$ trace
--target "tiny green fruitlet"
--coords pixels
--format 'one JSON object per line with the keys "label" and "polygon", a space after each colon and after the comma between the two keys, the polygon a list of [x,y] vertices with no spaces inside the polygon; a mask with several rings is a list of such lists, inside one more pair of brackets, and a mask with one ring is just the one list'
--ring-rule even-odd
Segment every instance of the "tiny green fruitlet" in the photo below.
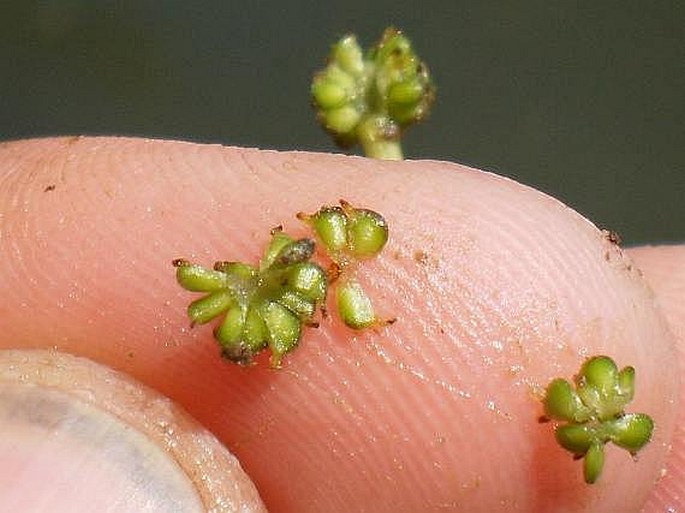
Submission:
{"label": "tiny green fruitlet", "polygon": [[633,367],[626,367],[619,371],[614,361],[607,356],[596,356],[585,361],[573,384],[562,378],[555,379],[548,386],[543,400],[544,410],[543,420],[555,420],[565,422],[556,426],[555,433],[557,442],[576,457],[584,459],[584,480],[591,485],[600,477],[604,462],[604,447],[609,441],[635,455],[651,440],[654,427],[654,423],[650,416],[642,413],[625,413],[624,409],[633,398],[635,386],[635,371]]}

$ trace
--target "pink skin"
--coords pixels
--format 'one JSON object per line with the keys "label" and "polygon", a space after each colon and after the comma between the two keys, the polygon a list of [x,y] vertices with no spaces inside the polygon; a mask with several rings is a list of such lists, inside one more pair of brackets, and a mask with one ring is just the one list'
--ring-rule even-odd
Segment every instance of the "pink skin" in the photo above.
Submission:
{"label": "pink skin", "polygon": [[[180,403],[238,456],[271,512],[591,511],[639,511],[662,472],[678,414],[679,374],[676,340],[683,332],[668,327],[638,266],[589,222],[551,197],[508,180],[454,164],[435,162],[391,163],[310,153],[282,153],[158,141],[72,138],[10,143],[0,146],[0,292],[0,347],[50,347],[88,357],[127,373]],[[285,358],[282,371],[269,370],[266,358],[247,370],[220,360],[209,326],[190,329],[183,310],[194,296],[175,285],[171,261],[180,256],[209,266],[215,259],[257,261],[272,226],[283,224],[287,232],[303,237],[308,231],[294,216],[297,211],[311,212],[340,198],[385,214],[392,236],[381,257],[362,265],[358,274],[382,316],[399,318],[395,325],[362,333],[351,332],[332,316],[305,333],[300,348]],[[554,376],[571,377],[587,355],[606,354],[637,369],[637,395],[629,410],[650,413],[658,425],[653,441],[634,463],[626,452],[609,446],[603,477],[594,487],[583,484],[581,466],[555,444],[551,424],[539,424],[541,391]],[[683,486],[681,469],[660,482],[646,512],[685,506],[675,498]],[[649,278],[661,260],[657,252],[644,250],[635,255]],[[676,443],[671,461],[685,456],[685,445]],[[682,308],[669,313],[673,327],[683,318]],[[682,299],[685,270],[680,264],[681,288],[674,294]],[[675,249],[675,260],[683,263],[685,253]],[[660,293],[670,280],[664,279],[655,289]]]}

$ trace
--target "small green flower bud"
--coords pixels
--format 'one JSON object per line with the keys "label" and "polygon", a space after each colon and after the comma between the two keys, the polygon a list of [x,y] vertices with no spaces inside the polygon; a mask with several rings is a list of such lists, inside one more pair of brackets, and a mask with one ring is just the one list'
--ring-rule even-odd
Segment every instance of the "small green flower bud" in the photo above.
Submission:
{"label": "small green flower bud", "polygon": [[584,458],[584,479],[586,483],[591,484],[595,483],[602,473],[604,462],[604,446],[600,443],[595,443],[590,446]]}
{"label": "small green flower bud", "polygon": [[393,83],[390,87],[388,93],[388,99],[391,104],[400,105],[415,104],[421,97],[424,92],[423,85],[413,80],[408,80],[406,81]]}
{"label": "small green flower bud", "polygon": [[219,290],[226,287],[227,283],[227,277],[225,273],[207,269],[201,266],[179,259],[173,262],[177,269],[176,274],[178,283],[187,290],[198,292],[211,292]]}
{"label": "small green flower bud", "polygon": [[323,77],[314,81],[312,85],[312,93],[315,103],[325,110],[330,110],[344,106],[349,100],[349,94],[345,87],[335,81]]}
{"label": "small green flower bud", "polygon": [[368,258],[377,255],[383,248],[387,242],[389,234],[387,222],[382,215],[372,210],[354,207],[345,200],[340,200],[341,207],[333,206],[324,206],[314,214],[299,213],[297,217],[311,226],[314,230],[319,240],[329,253],[336,263],[344,265],[348,259]]}
{"label": "small green flower bud", "polygon": [[193,324],[203,324],[210,321],[227,310],[234,302],[234,297],[228,290],[223,289],[212,293],[191,303],[188,308],[188,315]]}
{"label": "small green flower bud", "polygon": [[364,63],[362,50],[357,41],[356,37],[349,33],[339,40],[333,47],[331,54],[331,59],[343,70],[347,73],[353,76],[361,76],[364,71]]}
{"label": "small green flower bud", "polygon": [[623,448],[634,454],[644,447],[651,439],[654,427],[654,423],[650,416],[643,414],[626,414],[610,423],[612,431],[610,438],[612,442],[618,446]]}
{"label": "small green flower bud", "polygon": [[258,309],[254,306],[249,306],[248,308],[243,331],[243,344],[247,347],[255,354],[263,349],[267,345],[268,339],[268,332],[267,327]]}
{"label": "small green flower bud", "polygon": [[235,304],[228,309],[222,322],[216,329],[214,333],[217,339],[222,347],[229,347],[238,344],[242,341],[243,334],[248,308],[246,304]]}
{"label": "small green flower bud", "polygon": [[592,426],[583,424],[567,424],[558,426],[555,432],[556,438],[559,444],[567,450],[577,455],[581,456],[585,454],[593,443],[598,440],[596,431]]}
{"label": "small green flower bud", "polygon": [[268,334],[268,345],[272,353],[271,360],[272,367],[279,367],[283,355],[294,349],[299,341],[301,333],[301,321],[294,313],[284,306],[276,302],[268,302],[261,307],[260,312],[266,326]]}
{"label": "small green flower bud", "polygon": [[604,356],[599,356],[588,359],[584,364],[578,377],[578,383],[579,387],[591,387],[596,389],[603,398],[615,393],[618,382],[618,370],[616,365],[611,358]]}
{"label": "small green flower bud", "polygon": [[341,107],[326,111],[320,118],[326,130],[341,138],[354,137],[353,133],[357,125],[362,118],[362,114],[355,107],[346,105]]}
{"label": "small green flower bud", "polygon": [[380,322],[376,316],[370,300],[359,283],[355,281],[346,281],[339,284],[336,291],[338,313],[345,324],[349,327],[355,329],[364,329],[376,325]]}
{"label": "small green flower bud", "polygon": [[569,381],[559,378],[552,381],[547,388],[545,397],[543,401],[545,414],[549,419],[563,420],[571,422],[582,422],[586,420],[590,417],[590,411],[583,403]]}
{"label": "small green flower bud", "polygon": [[326,297],[327,289],[327,280],[325,271],[319,265],[309,262],[303,262],[292,266],[288,271],[287,276],[287,288],[298,293],[311,303],[318,304],[323,302]]}
{"label": "small green flower bud", "polygon": [[301,321],[309,321],[314,315],[316,308],[316,304],[303,297],[302,295],[290,290],[285,290],[274,300],[285,307],[297,316]]}
{"label": "small green flower bud", "polygon": [[[218,326],[214,333],[216,338],[220,345],[223,357],[237,364],[246,365],[252,363],[254,356],[267,346],[267,336],[264,324],[261,319],[255,319],[254,309],[250,309],[244,305],[237,305],[228,310],[223,322]],[[260,334],[255,338],[255,321]],[[249,315],[250,310],[254,313]]]}
{"label": "small green flower bud", "polygon": [[629,368],[625,369],[619,373],[617,366],[611,358],[604,356],[599,356],[587,360],[576,378],[578,393],[585,404],[596,411],[597,417],[601,420],[610,419],[621,413],[627,404],[632,398],[632,391],[634,380],[634,371]]}
{"label": "small green flower bud", "polygon": [[347,248],[347,216],[341,207],[333,206],[324,206],[314,214],[297,213],[297,217],[311,226],[320,241],[329,253],[335,255]]}
{"label": "small green flower bud", "polygon": [[374,256],[382,250],[388,239],[388,228],[386,220],[381,215],[374,211],[366,209],[353,208],[349,203],[341,200],[342,207],[348,218],[347,226],[348,238],[348,246],[351,254],[357,258],[365,258]]}

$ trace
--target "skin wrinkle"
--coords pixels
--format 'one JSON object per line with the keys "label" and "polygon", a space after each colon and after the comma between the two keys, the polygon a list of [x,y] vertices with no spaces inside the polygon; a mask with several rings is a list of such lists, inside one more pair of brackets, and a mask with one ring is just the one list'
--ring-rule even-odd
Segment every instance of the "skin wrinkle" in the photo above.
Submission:
{"label": "skin wrinkle", "polygon": [[[558,202],[506,179],[449,164],[433,162],[378,163],[363,159],[127,140],[85,139],[71,145],[70,152],[90,155],[90,166],[105,168],[126,194],[102,212],[90,201],[79,218],[48,242],[55,248],[65,248],[57,261],[40,262],[58,286],[69,281],[63,261],[83,233],[99,243],[81,249],[83,262],[95,261],[107,272],[106,283],[83,266],[87,295],[66,320],[58,315],[50,298],[18,287],[39,263],[22,270],[13,263],[0,270],[0,285],[9,290],[8,301],[23,301],[43,314],[52,334],[61,334],[60,348],[89,355],[146,381],[188,408],[237,452],[268,502],[280,511],[362,511],[372,502],[376,511],[439,511],[440,505],[453,504],[470,511],[550,511],[549,507],[581,512],[585,503],[606,511],[628,511],[648,493],[643,481],[655,475],[662,442],[673,428],[671,370],[659,371],[673,354],[667,342],[649,353],[639,348],[641,338],[667,340],[642,284],[605,266],[599,230]],[[170,260],[187,255],[206,263],[218,258],[256,259],[274,223],[301,230],[293,215],[342,199],[383,212],[391,224],[391,240],[375,268],[365,271],[373,301],[392,316],[399,311],[399,322],[374,334],[355,336],[334,321],[319,330],[307,330],[300,348],[286,359],[287,368],[297,370],[298,379],[265,368],[237,369],[220,360],[208,328],[189,329],[182,312],[192,296],[174,285]],[[612,450],[603,480],[590,490],[582,484],[579,466],[554,443],[550,425],[538,426],[534,391],[552,377],[572,375],[587,352],[618,352],[620,364],[635,363],[640,373],[636,406],[648,407],[662,427],[656,444],[647,448],[638,465]],[[17,323],[17,314],[0,320],[1,343],[42,344],[46,323]],[[339,392],[351,409],[333,401],[317,371],[332,365],[350,384]],[[421,419],[409,416],[417,409],[427,412],[444,439],[436,458],[423,458],[438,430],[421,431]],[[37,154],[55,152],[50,141],[26,143],[13,158],[30,169]],[[125,216],[138,205],[152,206],[152,215],[167,207],[164,198],[174,199],[164,218]],[[313,466],[299,439],[316,446],[321,459]],[[150,163],[141,175],[128,176],[125,171],[141,158]],[[74,322],[104,308],[109,314],[91,325]],[[357,469],[362,452],[373,467],[365,474]],[[416,250],[425,250],[431,266],[421,264],[413,257]],[[49,231],[51,210],[41,212],[43,230]],[[10,158],[12,145],[0,146],[0,161]],[[619,332],[610,325],[628,320],[629,331]],[[622,295],[629,295],[640,308],[637,316]],[[417,359],[405,349],[408,345],[423,353]],[[473,433],[466,444],[461,438],[464,427]],[[395,269],[389,288],[385,269]],[[349,450],[328,457],[340,445]],[[507,227],[518,227],[518,239]],[[135,228],[135,241],[125,237]],[[503,443],[510,452],[501,459]],[[519,375],[511,379],[512,364]],[[651,395],[656,387],[666,394]]]}

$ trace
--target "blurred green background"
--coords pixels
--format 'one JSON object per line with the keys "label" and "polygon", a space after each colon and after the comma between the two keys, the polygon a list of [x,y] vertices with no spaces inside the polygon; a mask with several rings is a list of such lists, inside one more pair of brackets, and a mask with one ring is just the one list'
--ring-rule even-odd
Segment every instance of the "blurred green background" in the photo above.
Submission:
{"label": "blurred green background", "polygon": [[378,38],[386,24],[403,28],[431,69],[439,90],[434,115],[422,126],[408,131],[404,152],[410,157],[453,160],[506,175],[557,196],[600,225],[618,231],[627,243],[685,241],[685,1],[610,0],[432,1],[401,0],[293,1],[167,0],[106,1],[102,0],[0,1],[0,140],[61,134],[117,134],[186,139],[267,148],[336,151],[315,122],[309,106],[308,90],[311,73],[321,66],[333,40],[350,30],[357,33],[364,47]]}

